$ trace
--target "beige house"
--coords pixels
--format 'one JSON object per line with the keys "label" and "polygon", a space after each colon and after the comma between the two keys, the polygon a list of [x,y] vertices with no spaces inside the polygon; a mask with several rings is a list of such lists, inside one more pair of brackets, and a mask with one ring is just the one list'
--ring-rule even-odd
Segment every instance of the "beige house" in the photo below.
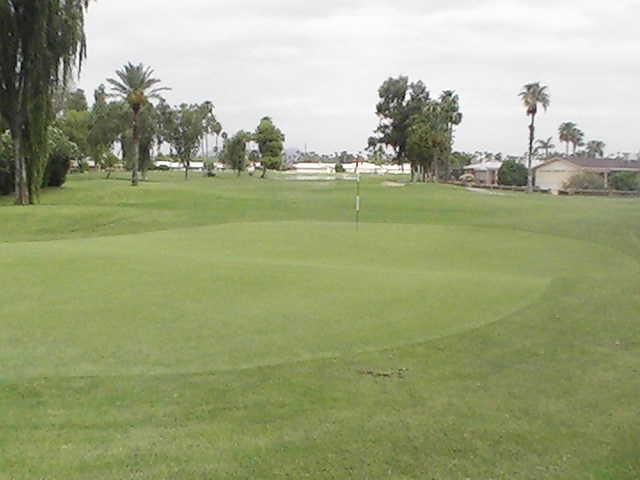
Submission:
{"label": "beige house", "polygon": [[555,158],[550,160],[535,168],[535,178],[536,186],[544,190],[548,189],[555,193],[564,188],[565,183],[569,181],[572,177],[578,174],[587,172],[600,174],[604,177],[605,185],[607,189],[609,176],[613,173],[627,171],[640,172],[640,162],[625,161],[621,160],[571,157],[573,158]]}

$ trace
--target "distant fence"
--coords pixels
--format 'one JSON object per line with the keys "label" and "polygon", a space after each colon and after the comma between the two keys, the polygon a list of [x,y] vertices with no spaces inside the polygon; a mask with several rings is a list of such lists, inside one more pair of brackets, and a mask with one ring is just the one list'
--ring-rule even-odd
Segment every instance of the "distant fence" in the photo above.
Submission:
{"label": "distant fence", "polygon": [[[470,188],[503,191],[524,192],[528,191],[527,187],[512,186],[498,185],[492,185],[472,183],[463,182],[455,181],[450,181],[449,184]],[[538,187],[534,187],[533,191],[537,193],[551,193],[551,189],[542,189]]]}
{"label": "distant fence", "polygon": [[558,195],[568,195],[591,196],[601,196],[624,197],[640,197],[640,191],[630,191],[608,190],[589,190],[567,189],[559,190]]}
{"label": "distant fence", "polygon": [[[565,189],[557,191],[559,195],[571,196],[575,195],[584,196],[618,197],[640,198],[640,191],[599,190],[588,190]],[[527,192],[527,187],[508,186],[498,185],[491,185],[472,183],[468,183],[456,181],[450,181],[449,184],[465,187],[490,190],[502,191]],[[537,187],[534,187],[534,192],[541,193],[551,193],[551,189],[541,189]]]}

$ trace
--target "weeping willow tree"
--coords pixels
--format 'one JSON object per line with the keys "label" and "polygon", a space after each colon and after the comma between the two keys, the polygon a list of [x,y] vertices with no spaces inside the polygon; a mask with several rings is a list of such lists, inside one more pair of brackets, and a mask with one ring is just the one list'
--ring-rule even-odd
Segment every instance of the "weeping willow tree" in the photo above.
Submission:
{"label": "weeping willow tree", "polygon": [[80,68],[87,51],[84,30],[84,16],[90,0],[0,0],[0,115],[9,127],[14,146],[15,168],[15,187],[16,203],[23,205],[36,202],[46,166],[48,144],[47,131],[52,119],[52,100],[59,87],[65,85],[76,65]]}

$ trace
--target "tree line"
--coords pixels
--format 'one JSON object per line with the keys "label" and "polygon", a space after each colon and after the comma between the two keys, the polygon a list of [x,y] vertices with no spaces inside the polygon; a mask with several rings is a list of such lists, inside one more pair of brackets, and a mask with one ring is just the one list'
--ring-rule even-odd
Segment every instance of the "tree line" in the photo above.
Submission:
{"label": "tree line", "polygon": [[[153,74],[153,70],[141,64],[128,63],[107,81],[110,90],[101,85],[95,92],[93,105],[90,110],[82,92],[72,92],[59,101],[75,69],[80,70],[86,55],[84,17],[89,4],[88,0],[45,1],[29,2],[7,0],[0,3],[0,130],[3,136],[0,152],[0,184],[11,183],[18,205],[36,202],[40,188],[52,184],[52,172],[61,168],[48,165],[54,160],[63,165],[76,158],[91,158],[99,168],[111,169],[119,160],[114,155],[114,146],[119,144],[125,166],[131,170],[132,186],[145,178],[154,153],[158,154],[164,145],[169,146],[170,156],[183,164],[188,179],[191,162],[201,147],[209,156],[208,138],[215,134],[217,154],[219,138],[223,139],[223,150],[217,158],[241,173],[248,162],[261,162],[264,176],[269,168],[281,168],[285,136],[269,117],[263,117],[254,132],[240,131],[229,137],[216,117],[212,102],[171,106],[161,96],[167,90]],[[458,94],[448,89],[435,98],[422,81],[410,82],[407,76],[387,79],[378,90],[379,100],[375,108],[380,124],[367,144],[372,157],[384,162],[387,148],[391,150],[397,163],[410,163],[412,182],[450,179],[452,168],[464,158],[453,153],[455,129],[463,120]],[[554,146],[552,138],[535,140],[536,118],[540,107],[545,110],[551,105],[548,87],[537,82],[525,85],[519,95],[530,118],[528,150],[528,186],[532,188],[532,158],[541,148],[548,155]],[[559,129],[560,140],[576,154],[581,146],[588,155],[604,157],[605,142],[595,140],[585,143],[584,134],[574,122],[564,122]],[[248,151],[248,143],[257,143],[258,150]],[[76,149],[68,148],[67,141],[75,145]],[[63,163],[61,152],[67,152]]]}
{"label": "tree line", "polygon": [[[387,148],[392,149],[396,163],[409,163],[411,167],[411,181],[424,182],[427,178],[435,181],[451,179],[451,170],[466,160],[453,152],[455,129],[463,120],[458,94],[451,90],[447,90],[435,99],[422,81],[410,82],[407,76],[386,79],[378,91],[379,100],[375,109],[380,122],[373,136],[369,138],[368,149],[372,152]],[[552,138],[536,140],[536,119],[540,109],[546,111],[551,103],[548,86],[535,82],[524,86],[519,94],[530,122],[528,127],[527,184],[529,192],[533,190],[533,157],[540,151],[545,151],[547,159],[555,146]],[[573,146],[573,155],[577,154],[579,147],[585,147],[583,154],[595,157],[604,157],[605,143],[599,140],[584,142],[585,135],[574,122],[564,122],[559,129],[559,139],[566,144],[566,154],[569,155],[569,146]]]}
{"label": "tree line", "polygon": [[392,150],[398,163],[409,163],[411,167],[411,181],[416,182],[423,182],[429,179],[436,181],[449,178],[451,166],[455,127],[461,124],[463,117],[460,108],[458,95],[452,90],[445,91],[437,98],[433,98],[423,81],[411,82],[407,76],[387,79],[378,90],[379,101],[375,108],[380,123],[373,136],[369,138],[368,147],[370,151],[374,151],[381,146]]}
{"label": "tree line", "polygon": [[41,1],[26,2],[15,0],[0,1],[0,192],[14,191],[17,204],[24,205],[37,202],[40,188],[59,183],[65,179],[55,178],[54,172],[66,172],[71,162],[91,158],[98,168],[110,169],[119,161],[114,154],[114,147],[119,144],[124,163],[131,171],[132,185],[138,185],[141,173],[144,180],[155,149],[158,154],[165,143],[169,146],[171,156],[182,163],[187,178],[191,162],[203,144],[208,157],[208,140],[210,135],[215,134],[217,153],[219,137],[225,141],[222,158],[242,172],[246,159],[238,159],[239,152],[246,153],[246,143],[252,141],[258,144],[257,160],[262,161],[264,177],[268,168],[278,167],[282,160],[284,136],[268,116],[263,118],[254,133],[240,132],[232,137],[233,145],[226,144],[228,136],[215,116],[213,103],[168,105],[161,95],[167,90],[153,74],[153,70],[141,64],[128,63],[107,81],[109,89],[102,85],[95,91],[93,105],[90,110],[83,91],[65,92],[73,72],[81,69],[86,53],[84,22],[89,0]]}

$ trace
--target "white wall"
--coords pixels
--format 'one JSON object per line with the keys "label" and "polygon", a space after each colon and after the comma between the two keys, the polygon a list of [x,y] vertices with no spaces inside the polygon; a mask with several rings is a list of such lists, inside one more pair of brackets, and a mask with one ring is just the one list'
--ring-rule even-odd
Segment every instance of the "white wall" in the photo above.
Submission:
{"label": "white wall", "polygon": [[542,189],[549,189],[554,193],[556,193],[564,187],[564,184],[581,171],[579,167],[569,162],[559,160],[540,167],[536,170],[536,186]]}

